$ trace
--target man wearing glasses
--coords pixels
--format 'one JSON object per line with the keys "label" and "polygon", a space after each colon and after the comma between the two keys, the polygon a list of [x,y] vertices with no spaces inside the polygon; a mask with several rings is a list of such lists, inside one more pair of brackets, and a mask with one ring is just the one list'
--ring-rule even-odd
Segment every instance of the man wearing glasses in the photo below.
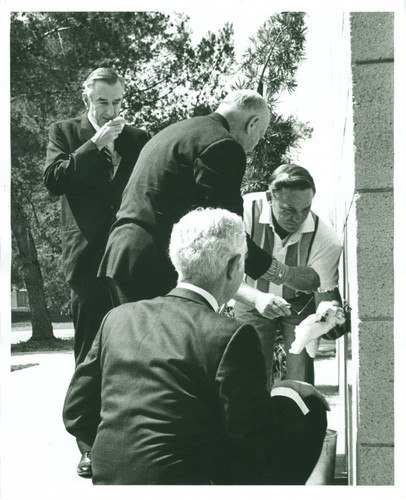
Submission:
{"label": "man wearing glasses", "polygon": [[[272,319],[263,317],[252,307],[239,301],[235,302],[235,312],[237,319],[253,325],[259,334],[265,359],[269,387],[271,382],[274,342],[278,330],[282,331],[286,356],[286,378],[314,383],[314,372],[313,359],[304,349],[299,355],[287,352],[295,338],[295,327],[316,310],[321,301],[337,301],[337,305],[342,304],[338,288],[338,266],[342,248],[338,238],[332,227],[320,219],[311,209],[312,203],[316,190],[313,178],[307,170],[294,164],[285,164],[277,168],[271,176],[268,191],[252,193],[244,196],[244,222],[246,230],[256,244],[273,256],[271,269],[257,280],[253,280],[248,275],[237,296],[246,296],[254,292],[271,293],[281,297],[289,303],[291,314],[276,316]],[[310,267],[319,275],[320,283],[316,289],[307,271]]]}

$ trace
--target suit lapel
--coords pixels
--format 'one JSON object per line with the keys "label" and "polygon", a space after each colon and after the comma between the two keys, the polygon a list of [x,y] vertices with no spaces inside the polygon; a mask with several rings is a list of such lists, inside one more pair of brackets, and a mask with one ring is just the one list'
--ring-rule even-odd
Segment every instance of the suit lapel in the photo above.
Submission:
{"label": "suit lapel", "polygon": [[130,142],[128,138],[127,126],[125,125],[121,133],[114,142],[114,146],[116,151],[118,152],[122,159],[127,158],[125,157],[131,156],[131,151]]}
{"label": "suit lapel", "polygon": [[174,288],[172,291],[167,294],[167,296],[171,296],[180,298],[188,300],[208,307],[213,311],[212,307],[206,299],[197,293],[191,290],[183,288]]}
{"label": "suit lapel", "polygon": [[81,118],[81,125],[80,136],[82,141],[85,142],[91,139],[94,135],[96,131],[95,130],[91,124],[87,116],[87,114],[83,114]]}
{"label": "suit lapel", "polygon": [[137,152],[137,148],[133,145],[135,144],[130,140],[127,130],[125,125],[122,132],[114,142],[115,149],[121,157],[117,170],[114,177],[116,184],[121,186],[123,190],[127,183],[130,175],[132,171],[135,160],[134,156]]}

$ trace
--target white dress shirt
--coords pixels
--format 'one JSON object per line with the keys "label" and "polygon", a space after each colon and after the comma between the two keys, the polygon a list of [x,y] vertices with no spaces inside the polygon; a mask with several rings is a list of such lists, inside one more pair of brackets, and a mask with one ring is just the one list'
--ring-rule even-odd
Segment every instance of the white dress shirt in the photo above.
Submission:
{"label": "white dress shirt", "polygon": [[203,298],[207,300],[213,309],[213,310],[217,312],[219,310],[219,306],[217,301],[214,296],[207,291],[193,284],[189,283],[182,282],[178,282],[177,287],[191,290],[203,297]]}

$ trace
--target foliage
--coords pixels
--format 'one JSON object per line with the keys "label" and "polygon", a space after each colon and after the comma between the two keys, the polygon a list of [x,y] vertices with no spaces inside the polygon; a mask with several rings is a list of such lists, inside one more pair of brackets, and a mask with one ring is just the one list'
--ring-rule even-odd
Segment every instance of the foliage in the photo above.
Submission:
{"label": "foliage", "polygon": [[280,165],[285,163],[289,163],[296,160],[295,153],[295,148],[299,146],[300,141],[311,137],[312,129],[308,124],[300,122],[292,116],[285,118],[275,113],[272,113],[271,124],[265,135],[247,161],[247,167],[242,186],[242,192],[244,193],[267,190],[268,186],[268,180],[273,171]]}
{"label": "foliage", "polygon": [[271,114],[271,122],[266,134],[248,160],[247,170],[243,183],[243,192],[257,191],[266,189],[269,176],[276,167],[292,160],[293,151],[303,139],[310,137],[312,130],[308,124],[299,122],[292,116],[285,118],[276,112],[276,105],[278,98],[282,91],[293,92],[297,85],[295,77],[296,72],[305,55],[305,14],[300,12],[284,12],[272,16],[260,27],[255,37],[250,38],[251,45],[245,53],[241,65],[242,76],[235,84],[235,88],[256,88],[266,98]]}
{"label": "foliage", "polygon": [[[59,200],[49,196],[42,183],[42,173],[46,150],[48,128],[53,121],[76,116],[84,110],[81,95],[82,82],[95,67],[106,66],[115,68],[126,79],[126,94],[123,111],[129,121],[152,132],[156,132],[170,123],[190,116],[208,113],[219,99],[226,80],[228,71],[234,61],[233,30],[228,24],[216,34],[209,32],[196,47],[192,46],[186,15],[177,14],[169,15],[159,12],[13,12],[11,16],[10,34],[11,86],[11,187],[13,196],[22,208],[34,238],[44,279],[48,307],[55,312],[65,312],[69,297],[62,270],[59,224]],[[19,285],[22,281],[21,265],[13,241],[12,283]]]}
{"label": "foliage", "polygon": [[56,338],[51,341],[39,341],[31,339],[17,343],[11,345],[11,352],[14,353],[32,352],[55,351],[72,351],[73,349],[74,342],[73,338]]}
{"label": "foliage", "polygon": [[19,370],[26,368],[29,368],[34,366],[38,366],[40,364],[38,363],[29,363],[25,364],[11,365],[11,372]]}
{"label": "foliage", "polygon": [[[101,66],[111,66],[126,79],[126,92],[122,112],[130,122],[153,133],[178,120],[212,111],[229,86],[231,69],[235,72],[233,27],[227,24],[216,33],[208,32],[196,47],[192,45],[187,15],[147,11],[139,12],[11,12],[10,36],[11,86],[11,186],[13,197],[22,209],[33,235],[44,280],[48,307],[55,313],[66,312],[70,292],[64,280],[60,246],[59,215],[59,199],[50,197],[41,181],[47,141],[47,130],[52,122],[76,116],[84,110],[81,95],[83,82],[92,70]],[[294,117],[283,118],[276,113],[275,106],[279,94],[284,90],[293,91],[296,85],[295,72],[304,56],[304,14],[292,12],[275,15],[268,19],[251,40],[252,46],[244,55],[241,65],[241,78],[235,83],[235,87],[263,88],[272,114],[271,126],[249,160],[243,187],[244,191],[264,189],[269,174],[276,166],[292,157],[292,151],[311,131],[307,124],[301,124]],[[22,283],[21,263],[13,240],[12,282],[18,285]]]}

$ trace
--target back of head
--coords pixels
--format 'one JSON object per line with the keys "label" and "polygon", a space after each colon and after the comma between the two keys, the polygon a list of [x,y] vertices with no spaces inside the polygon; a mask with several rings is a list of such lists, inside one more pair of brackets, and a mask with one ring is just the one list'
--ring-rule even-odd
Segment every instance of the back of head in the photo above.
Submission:
{"label": "back of head", "polygon": [[194,210],[185,215],[173,228],[170,241],[169,250],[170,258],[179,276],[180,281],[188,281],[198,286],[214,283],[225,270],[229,260],[236,255],[244,255],[246,250],[246,238],[242,218],[224,209],[207,208]]}
{"label": "back of head", "polygon": [[258,92],[248,89],[232,90],[220,103],[217,110],[221,115],[232,111],[237,111],[260,113],[266,111],[268,108],[265,100]]}
{"label": "back of head", "polygon": [[230,92],[220,104],[216,111],[224,117],[228,122],[230,133],[234,138],[243,148],[246,153],[253,150],[265,133],[270,121],[270,112],[265,100],[257,91],[246,90],[237,90]]}
{"label": "back of head", "polygon": [[300,166],[293,164],[283,164],[276,169],[271,175],[269,181],[269,187],[272,193],[278,192],[283,189],[290,189],[301,190],[312,189],[314,193],[316,193],[316,189],[314,181],[308,170]]}
{"label": "back of head", "polygon": [[87,78],[83,84],[84,93],[87,95],[94,86],[97,81],[101,81],[110,85],[114,85],[118,82],[120,82],[124,89],[124,79],[117,74],[113,69],[104,67],[100,67],[93,71]]}

